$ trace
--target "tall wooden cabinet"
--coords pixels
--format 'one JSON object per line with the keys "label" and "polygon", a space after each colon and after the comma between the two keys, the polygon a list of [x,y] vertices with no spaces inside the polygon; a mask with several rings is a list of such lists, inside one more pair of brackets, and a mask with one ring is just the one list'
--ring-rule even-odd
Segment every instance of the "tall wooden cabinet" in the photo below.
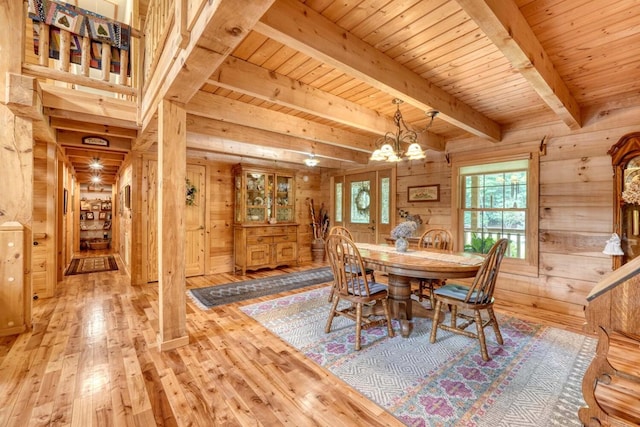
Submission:
{"label": "tall wooden cabinet", "polygon": [[599,282],[592,290],[587,298],[589,303],[586,312],[587,328],[590,332],[599,334],[596,354],[583,378],[582,389],[587,406],[579,410],[579,418],[586,427],[615,426],[640,426],[640,257],[630,261]]}
{"label": "tall wooden cabinet", "polygon": [[284,265],[297,264],[298,248],[298,226],[295,222],[295,173],[289,170],[258,168],[240,164],[234,167],[234,271],[239,271],[244,275],[247,270],[256,270],[262,268],[273,268]]}

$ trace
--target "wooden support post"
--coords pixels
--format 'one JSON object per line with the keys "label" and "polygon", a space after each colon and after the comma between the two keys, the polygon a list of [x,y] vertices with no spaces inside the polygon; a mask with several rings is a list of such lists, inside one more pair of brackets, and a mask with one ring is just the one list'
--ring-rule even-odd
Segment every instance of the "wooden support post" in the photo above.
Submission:
{"label": "wooden support post", "polygon": [[[10,310],[8,306],[22,303],[25,327],[31,327],[31,283],[33,204],[33,125],[31,119],[17,116],[5,105],[0,105],[0,180],[3,184],[0,194],[0,224],[11,222],[19,222],[24,228],[23,262],[24,266],[22,301],[0,299],[0,314]],[[24,4],[20,2],[4,2],[0,10],[0,46],[2,46],[2,56],[0,60],[0,100],[6,101],[8,93],[15,93],[11,79],[12,75],[20,74],[24,50]],[[6,283],[0,278],[0,284]]]}
{"label": "wooden support post", "polygon": [[188,344],[189,340],[186,330],[185,259],[185,187],[186,165],[186,112],[184,106],[163,99],[158,106],[158,240],[159,302],[159,350],[167,350]]}

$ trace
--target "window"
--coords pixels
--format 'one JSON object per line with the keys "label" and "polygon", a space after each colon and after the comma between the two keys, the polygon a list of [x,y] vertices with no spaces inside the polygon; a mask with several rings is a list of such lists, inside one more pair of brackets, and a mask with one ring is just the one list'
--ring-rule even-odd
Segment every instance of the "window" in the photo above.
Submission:
{"label": "window", "polygon": [[454,216],[458,234],[458,247],[467,252],[486,253],[499,238],[506,238],[510,242],[506,255],[504,267],[508,271],[507,265],[517,266],[517,273],[537,275],[537,261],[538,251],[537,236],[538,224],[537,201],[538,189],[537,156],[528,156],[524,158],[498,158],[494,160],[457,162],[456,167],[457,197],[453,200],[458,200]]}

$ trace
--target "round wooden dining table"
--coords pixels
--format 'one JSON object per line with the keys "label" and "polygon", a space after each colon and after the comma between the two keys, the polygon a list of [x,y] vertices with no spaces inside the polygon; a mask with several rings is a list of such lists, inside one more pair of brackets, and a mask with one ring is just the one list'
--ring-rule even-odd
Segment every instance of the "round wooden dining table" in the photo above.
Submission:
{"label": "round wooden dining table", "polygon": [[428,249],[410,249],[406,252],[397,252],[393,246],[385,244],[356,243],[365,266],[388,274],[388,291],[392,317],[400,320],[402,336],[409,337],[411,330],[411,321],[414,317],[428,317],[433,318],[433,311],[425,307],[416,300],[411,299],[411,279],[450,279],[474,277],[485,258],[475,254]]}

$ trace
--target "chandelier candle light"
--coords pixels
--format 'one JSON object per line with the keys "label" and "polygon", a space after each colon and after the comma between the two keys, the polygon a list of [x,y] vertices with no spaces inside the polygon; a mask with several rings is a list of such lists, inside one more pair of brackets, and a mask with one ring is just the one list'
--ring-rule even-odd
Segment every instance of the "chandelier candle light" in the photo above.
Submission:
{"label": "chandelier candle light", "polygon": [[[400,111],[399,105],[404,102],[396,97],[393,102],[397,107],[394,117],[394,121],[396,128],[395,134],[392,132],[388,132],[375,143],[379,147],[371,155],[370,160],[375,161],[400,162],[405,157],[410,160],[417,160],[426,158],[426,153],[418,143],[418,136],[417,132],[410,129],[405,122]],[[433,110],[426,113],[430,120],[428,126],[420,132],[426,131],[432,124],[435,117],[438,113],[438,111]],[[402,148],[401,144],[409,144],[406,153]]]}

